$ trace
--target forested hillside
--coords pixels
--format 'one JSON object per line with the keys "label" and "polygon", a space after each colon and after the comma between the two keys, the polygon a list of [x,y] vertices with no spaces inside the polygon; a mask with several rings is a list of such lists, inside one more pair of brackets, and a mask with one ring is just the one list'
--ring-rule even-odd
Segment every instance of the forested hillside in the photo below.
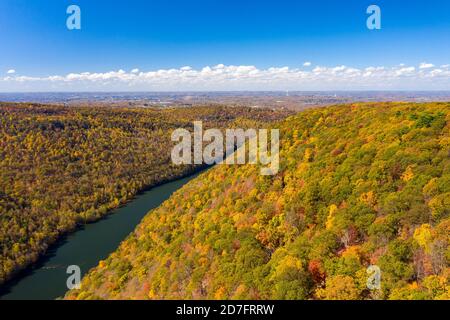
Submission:
{"label": "forested hillside", "polygon": [[[117,251],[91,271],[83,280],[81,289],[68,292],[67,299],[176,299],[180,298],[211,299],[450,299],[449,285],[450,185],[450,104],[375,103],[328,107],[306,111],[291,117],[281,124],[280,172],[275,176],[260,176],[257,165],[216,166],[183,187],[160,207],[150,212],[132,235],[121,244]],[[368,265],[377,265],[381,270],[381,290],[367,290]]]}
{"label": "forested hillside", "polygon": [[173,130],[180,127],[191,128],[193,120],[203,120],[205,127],[222,128],[226,126],[253,127],[283,118],[287,115],[284,111],[259,110],[244,108],[208,107],[153,109],[133,109],[98,107],[67,107],[2,103],[0,107],[0,284],[16,272],[37,259],[59,236],[81,224],[98,219],[114,208],[130,199],[140,190],[171,179],[183,176],[192,171],[193,167],[172,165],[170,160],[171,142],[170,138]]}

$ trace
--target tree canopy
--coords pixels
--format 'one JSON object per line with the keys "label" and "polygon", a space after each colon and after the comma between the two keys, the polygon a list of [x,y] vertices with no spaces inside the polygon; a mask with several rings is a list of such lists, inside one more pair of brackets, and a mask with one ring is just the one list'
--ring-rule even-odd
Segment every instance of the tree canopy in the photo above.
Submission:
{"label": "tree canopy", "polygon": [[[359,299],[450,299],[449,293],[450,161],[450,103],[415,104],[411,103],[356,103],[309,110],[290,117],[279,125],[281,137],[280,172],[274,176],[261,176],[256,165],[216,166],[188,183],[158,208],[151,211],[137,228],[110,257],[103,261],[83,279],[81,289],[67,292],[66,299]],[[381,271],[381,290],[367,289],[367,267],[377,265]]]}

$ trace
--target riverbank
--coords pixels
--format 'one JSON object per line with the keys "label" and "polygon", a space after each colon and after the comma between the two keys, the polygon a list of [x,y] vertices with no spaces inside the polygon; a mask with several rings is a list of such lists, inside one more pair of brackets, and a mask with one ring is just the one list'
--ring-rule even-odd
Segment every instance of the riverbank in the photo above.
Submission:
{"label": "riverbank", "polygon": [[117,248],[120,243],[130,234],[149,211],[157,207],[187,182],[199,175],[206,168],[202,168],[187,176],[152,188],[137,194],[135,198],[124,205],[114,210],[103,218],[94,223],[87,224],[79,228],[74,232],[65,236],[49,248],[46,254],[33,265],[23,271],[12,280],[3,285],[0,291],[0,300],[13,300],[17,299],[24,300],[47,300],[59,298],[67,291],[66,282],[67,277],[66,270],[69,265],[78,265],[83,275],[93,267],[97,265],[100,260],[104,259]]}

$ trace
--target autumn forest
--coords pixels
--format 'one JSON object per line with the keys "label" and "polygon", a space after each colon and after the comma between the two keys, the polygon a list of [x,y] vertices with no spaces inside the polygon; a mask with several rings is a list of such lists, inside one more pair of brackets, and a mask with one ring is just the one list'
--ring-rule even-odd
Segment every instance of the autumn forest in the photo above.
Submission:
{"label": "autumn forest", "polygon": [[73,230],[79,225],[97,220],[113,209],[133,198],[139,191],[188,174],[197,169],[192,166],[174,166],[170,160],[170,133],[177,128],[191,128],[193,120],[200,119],[208,126],[216,128],[239,126],[257,127],[281,119],[287,115],[285,111],[257,110],[246,108],[202,107],[170,109],[133,109],[98,107],[81,107],[67,108],[60,106],[25,104],[0,104],[0,284],[36,260],[62,235]]}
{"label": "autumn forest", "polygon": [[[281,171],[275,176],[260,176],[256,166],[217,166],[186,185],[159,208],[149,213],[137,228],[107,260],[103,261],[84,278],[81,289],[70,291],[65,297],[69,299],[444,299],[449,299],[449,281],[450,145],[450,109],[448,104],[375,103],[334,106],[302,112],[281,122]],[[377,290],[368,290],[366,269],[370,265],[377,265],[382,271],[381,287]]]}
{"label": "autumn forest", "polygon": [[[132,199],[140,191],[187,175],[201,167],[192,165],[173,165],[170,159],[171,133],[176,127],[191,130],[193,121],[201,120],[208,128],[276,128],[280,130],[280,171],[274,176],[260,175],[259,165],[216,165],[205,171],[179,189],[159,207],[149,212],[136,228],[107,259],[101,261],[82,279],[81,288],[68,291],[64,299],[324,299],[329,300],[396,299],[407,300],[450,299],[450,103],[401,103],[356,103],[315,108],[299,112],[276,109],[216,106],[161,108],[134,108],[95,106],[68,107],[52,105],[2,103],[0,107],[0,286],[39,259],[61,236],[74,231],[81,225],[94,222]],[[367,268],[375,265],[382,271],[380,287],[373,290],[367,287]]]}

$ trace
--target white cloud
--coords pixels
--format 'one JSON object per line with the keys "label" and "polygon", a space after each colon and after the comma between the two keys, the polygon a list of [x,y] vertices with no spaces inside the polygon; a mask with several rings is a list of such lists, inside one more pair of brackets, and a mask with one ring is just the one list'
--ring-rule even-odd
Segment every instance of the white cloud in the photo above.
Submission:
{"label": "white cloud", "polygon": [[385,90],[407,90],[446,89],[450,88],[450,68],[443,66],[439,68],[429,67],[420,69],[413,66],[397,66],[393,67],[377,66],[370,66],[359,68],[342,65],[338,66],[317,66],[310,70],[280,66],[261,69],[251,65],[244,65],[240,66],[219,64],[214,66],[207,66],[197,69],[187,66],[179,68],[141,71],[136,68],[128,72],[121,70],[98,73],[85,72],[62,75],[51,75],[42,77],[20,76],[11,73],[6,78],[0,78],[0,91],[93,91],[97,90],[106,91],[134,90],[141,91],[182,91],[197,90],[201,91],[216,90]]}
{"label": "white cloud", "polygon": [[419,68],[422,69],[426,69],[433,68],[434,66],[433,64],[424,62],[420,64]]}
{"label": "white cloud", "polygon": [[395,72],[397,76],[399,76],[411,74],[415,72],[416,70],[416,68],[414,67],[403,67],[401,68],[396,70]]}
{"label": "white cloud", "polygon": [[7,71],[7,74],[15,74],[16,72],[16,70],[15,69],[11,69]]}
{"label": "white cloud", "polygon": [[312,65],[312,63],[308,61],[306,62],[305,63],[304,61],[303,66],[308,67]]}

